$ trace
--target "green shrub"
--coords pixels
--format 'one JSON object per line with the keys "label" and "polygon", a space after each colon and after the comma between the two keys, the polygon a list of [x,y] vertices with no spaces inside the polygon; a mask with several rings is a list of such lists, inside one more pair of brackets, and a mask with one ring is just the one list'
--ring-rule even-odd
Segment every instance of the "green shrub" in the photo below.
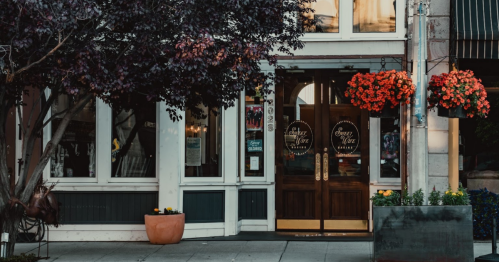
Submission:
{"label": "green shrub", "polygon": [[374,207],[375,206],[399,206],[400,204],[400,195],[398,192],[390,190],[385,190],[387,191],[379,190],[371,199],[373,202]]}
{"label": "green shrub", "polygon": [[35,262],[39,260],[37,256],[36,255],[32,253],[27,255],[24,253],[19,254],[21,255],[14,255],[7,258],[0,258],[0,262]]}
{"label": "green shrub", "polygon": [[497,233],[499,230],[499,195],[489,191],[485,188],[486,189],[474,190],[470,190],[469,192],[471,203],[473,210],[473,234],[475,238],[482,239],[488,238],[492,236],[493,229],[492,228],[492,220],[495,218],[498,223]]}
{"label": "green shrub", "polygon": [[463,188],[460,182],[459,188],[457,192],[452,192],[450,185],[448,189],[442,197],[442,204],[445,205],[467,205],[471,202],[465,188]]}
{"label": "green shrub", "polygon": [[431,205],[440,205],[440,201],[441,197],[440,195],[440,191],[436,191],[434,185],[432,192],[430,194],[429,198],[428,198],[430,206]]}
{"label": "green shrub", "polygon": [[410,206],[412,203],[412,198],[409,194],[407,189],[407,185],[405,185],[402,195],[402,206]]}
{"label": "green shrub", "polygon": [[424,201],[424,194],[422,190],[423,189],[420,189],[415,192],[414,192],[412,197],[413,203],[416,206],[422,206]]}

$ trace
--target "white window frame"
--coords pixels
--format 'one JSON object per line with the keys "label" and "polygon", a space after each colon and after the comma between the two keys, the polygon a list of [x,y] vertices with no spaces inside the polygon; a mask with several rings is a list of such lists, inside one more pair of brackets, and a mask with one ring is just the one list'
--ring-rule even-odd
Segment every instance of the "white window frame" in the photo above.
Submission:
{"label": "white window frame", "polygon": [[[184,110],[182,113],[182,120],[180,120],[179,135],[180,140],[179,142],[181,150],[180,153],[180,171],[181,185],[186,185],[207,184],[214,183],[219,184],[225,182],[225,164],[226,160],[225,159],[226,155],[225,144],[226,137],[227,135],[224,129],[228,128],[225,124],[231,121],[226,121],[226,110],[221,110],[220,114],[221,130],[221,151],[219,154],[219,159],[218,168],[221,173],[219,177],[185,177],[185,147],[186,117],[186,113]],[[238,176],[235,173],[234,176]]]}
{"label": "white window frame", "polygon": [[[264,176],[246,176],[245,169],[246,145],[245,146],[246,118],[245,110],[246,102],[245,95],[245,90],[242,90],[240,96],[240,104],[241,110],[239,123],[241,132],[241,139],[239,142],[239,153],[241,157],[239,165],[239,172],[241,175],[241,182],[266,182],[270,183],[274,182],[275,167],[275,95],[274,93],[267,95],[267,100],[272,101],[272,105],[270,105],[268,101],[263,103],[264,109],[263,131],[264,135],[263,140],[264,145],[263,170]],[[271,125],[272,131],[268,130]],[[264,73],[268,73],[266,70]],[[271,111],[268,111],[270,107]],[[273,112],[270,115],[269,112]]]}
{"label": "white window frame", "polygon": [[[140,183],[144,186],[153,185],[157,187],[158,181],[158,175],[159,147],[156,147],[156,176],[152,178],[138,177],[133,178],[129,177],[124,178],[118,177],[112,177],[111,147],[112,139],[112,109],[100,99],[96,97],[96,164],[94,177],[50,177],[51,161],[49,161],[43,172],[43,177],[49,182],[60,182],[62,186],[67,183],[85,186],[91,185],[100,186],[108,186],[112,184],[125,183]],[[50,124],[43,129],[43,146],[46,146],[51,137],[52,129],[52,125]],[[157,102],[156,107],[156,123],[159,123],[159,105]],[[51,111],[49,108],[45,121],[49,119],[51,115]],[[159,138],[158,124],[156,126],[156,137]],[[50,91],[46,91],[46,96],[50,95]]]}
{"label": "white window frame", "polygon": [[[381,154],[380,150],[381,146],[380,142],[381,130],[381,118],[370,118],[369,122],[370,138],[370,179],[372,185],[401,185],[401,180],[402,172],[403,171],[399,170],[399,178],[384,178],[380,176],[381,170]],[[402,143],[400,143],[400,149],[402,147]],[[401,159],[400,162],[400,166],[402,166]]]}
{"label": "white window frame", "polygon": [[[110,146],[107,147],[109,158],[109,167],[105,167],[110,171],[110,176],[107,176],[107,182],[110,183],[158,183],[159,181],[158,177],[159,171],[158,161],[160,161],[160,153],[158,141],[160,138],[160,134],[158,124],[160,120],[159,113],[160,108],[159,103],[156,103],[156,150],[155,173],[155,177],[112,177],[112,173],[111,152]],[[109,117],[109,121],[102,123],[104,130],[109,130],[108,134],[99,133],[99,135],[107,136],[109,137],[107,140],[106,145],[111,145],[112,143],[112,111],[110,107],[104,104],[105,108],[105,112]]]}
{"label": "white window frame", "polygon": [[406,2],[402,0],[396,0],[396,31],[388,33],[380,33],[376,32],[366,33],[353,33],[353,0],[339,0],[339,33],[305,33],[302,39],[304,41],[353,41],[351,40],[360,41],[365,40],[369,41],[378,40],[401,40],[405,39],[406,30],[405,25],[405,15]]}

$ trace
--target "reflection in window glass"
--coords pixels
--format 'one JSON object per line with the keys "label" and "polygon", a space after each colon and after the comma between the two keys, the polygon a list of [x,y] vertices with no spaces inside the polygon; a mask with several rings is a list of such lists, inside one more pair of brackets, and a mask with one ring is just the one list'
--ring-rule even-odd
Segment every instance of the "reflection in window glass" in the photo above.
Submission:
{"label": "reflection in window glass", "polygon": [[283,159],[285,175],[294,176],[313,176],[315,169],[315,150],[314,145],[315,121],[314,114],[315,110],[314,103],[314,78],[313,74],[306,73],[302,74],[290,74],[285,76],[283,83],[284,85],[283,122],[284,134]]}
{"label": "reflection in window glass", "polygon": [[399,118],[392,119],[392,118],[380,118],[381,126],[381,136],[380,140],[381,150],[381,157],[380,164],[381,168],[380,173],[380,177],[385,178],[400,178],[400,124]]}
{"label": "reflection in window glass", "polygon": [[[96,117],[95,112],[96,106],[93,98],[70,122],[64,133],[62,138],[51,157],[51,177],[95,177],[95,164],[96,154],[95,145]],[[67,95],[60,95],[51,108],[52,115],[62,112],[75,103],[72,97]],[[56,132],[64,114],[61,114],[52,121],[52,136]]]}
{"label": "reflection in window glass", "polygon": [[185,156],[185,177],[220,177],[222,173],[220,164],[222,143],[221,140],[221,115],[214,113],[206,107],[201,108],[206,116],[204,119],[197,119],[191,115],[189,109],[186,113]]}
{"label": "reflection in window glass", "polygon": [[156,141],[156,107],[154,103],[143,107],[139,110],[133,110],[117,112],[113,112],[113,125],[112,174],[113,177],[155,177]]}
{"label": "reflection in window glass", "polygon": [[308,25],[304,24],[304,28],[305,32],[311,32],[334,33],[339,33],[339,0],[317,0],[316,2],[308,3],[305,6],[314,10],[314,13],[310,12],[305,14],[305,16],[311,19],[315,19],[316,23],[315,25]]}
{"label": "reflection in window glass", "polygon": [[246,96],[245,116],[246,116],[245,124],[246,128],[245,137],[245,176],[264,176],[263,166],[264,168],[264,154],[263,150],[264,146],[264,135],[263,131],[264,115],[264,106],[261,102],[259,96]]}
{"label": "reflection in window glass", "polygon": [[396,0],[354,0],[354,8],[353,12],[354,18],[353,32],[357,33],[378,32],[395,32],[395,16]]}
{"label": "reflection in window glass", "polygon": [[[488,90],[487,99],[490,104],[490,111],[486,119],[477,117],[462,119],[459,120],[459,130],[460,134],[459,141],[459,166],[460,180],[466,188],[468,176],[497,173],[499,170],[499,94]],[[499,83],[493,83],[496,87]]]}

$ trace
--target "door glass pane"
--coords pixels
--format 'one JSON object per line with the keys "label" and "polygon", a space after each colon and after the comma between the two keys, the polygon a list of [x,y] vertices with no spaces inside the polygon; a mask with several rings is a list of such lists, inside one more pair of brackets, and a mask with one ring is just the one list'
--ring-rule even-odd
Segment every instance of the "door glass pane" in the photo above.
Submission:
{"label": "door glass pane", "polygon": [[306,3],[305,6],[313,9],[315,12],[310,12],[305,14],[305,16],[311,19],[315,19],[316,23],[315,25],[309,25],[303,24],[305,32],[328,33],[339,33],[339,0],[318,0],[311,3]]}
{"label": "door glass pane", "polygon": [[283,110],[284,136],[283,156],[284,158],[284,175],[308,175],[313,176],[315,171],[314,158],[315,151],[314,146],[315,123],[314,114],[314,80],[313,76],[305,74],[294,74],[288,75],[284,78],[284,106]]}
{"label": "door glass pane", "polygon": [[360,176],[361,174],[361,125],[361,110],[357,107],[350,105],[330,105],[329,127],[330,133],[329,154],[329,176]]}
{"label": "door glass pane", "polygon": [[264,115],[264,106],[259,93],[247,91],[247,96],[245,96],[245,114],[246,118],[245,123],[246,128],[245,135],[245,176],[264,176],[263,168],[264,166],[264,135],[263,131]]}
{"label": "door glass pane", "polygon": [[353,11],[354,20],[353,31],[355,33],[382,32],[395,32],[395,21],[396,15],[395,11],[396,5],[396,0],[354,0]]}

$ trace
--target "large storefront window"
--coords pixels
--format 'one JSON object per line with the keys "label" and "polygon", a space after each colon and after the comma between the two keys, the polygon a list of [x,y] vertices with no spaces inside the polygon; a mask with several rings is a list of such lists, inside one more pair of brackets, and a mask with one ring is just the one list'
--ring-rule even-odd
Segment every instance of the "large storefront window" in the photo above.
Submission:
{"label": "large storefront window", "polygon": [[396,20],[396,16],[395,12],[396,8],[396,0],[354,0],[353,11],[354,18],[353,31],[355,33],[387,32],[395,32],[396,28],[395,24]]}
{"label": "large storefront window", "polygon": [[400,123],[399,118],[391,119],[393,118],[381,118],[380,121],[381,130],[380,145],[381,150],[380,171],[380,178],[400,178]]}
{"label": "large storefront window", "polygon": [[[92,99],[70,122],[64,133],[62,138],[51,157],[51,164],[50,177],[95,177],[96,143],[95,137],[96,131],[96,108],[95,99]],[[64,111],[75,102],[71,96],[64,95],[60,95],[52,106],[51,110],[53,115]],[[60,117],[56,117],[52,122],[52,135],[56,132],[64,114],[61,114]]]}
{"label": "large storefront window", "polygon": [[330,33],[339,33],[339,0],[317,0],[316,2],[308,3],[305,6],[311,8],[316,12],[312,13],[307,13],[305,14],[308,18],[316,20],[316,25],[313,26],[309,25],[304,25],[304,30],[307,32]]}
{"label": "large storefront window", "polygon": [[186,111],[185,130],[185,177],[220,177],[222,173],[220,169],[222,144],[221,127],[221,117],[220,113],[216,113],[204,106],[203,110],[206,117],[202,119],[198,119],[191,115],[190,111]]}
{"label": "large storefront window", "polygon": [[112,143],[112,177],[155,177],[156,147],[156,106],[154,103],[143,107],[139,110],[134,110],[113,112],[112,133],[113,140]]}
{"label": "large storefront window", "polygon": [[473,173],[479,173],[485,171],[499,171],[499,93],[489,93],[487,99],[490,103],[490,111],[487,118],[468,118],[459,120],[460,136],[459,151],[460,159],[459,168],[462,175],[461,180],[464,184],[468,174]]}
{"label": "large storefront window", "polygon": [[254,96],[246,96],[245,99],[246,103],[245,110],[245,115],[246,119],[245,124],[246,128],[245,135],[245,176],[264,176],[263,168],[264,168],[264,118],[264,106],[258,95]]}

